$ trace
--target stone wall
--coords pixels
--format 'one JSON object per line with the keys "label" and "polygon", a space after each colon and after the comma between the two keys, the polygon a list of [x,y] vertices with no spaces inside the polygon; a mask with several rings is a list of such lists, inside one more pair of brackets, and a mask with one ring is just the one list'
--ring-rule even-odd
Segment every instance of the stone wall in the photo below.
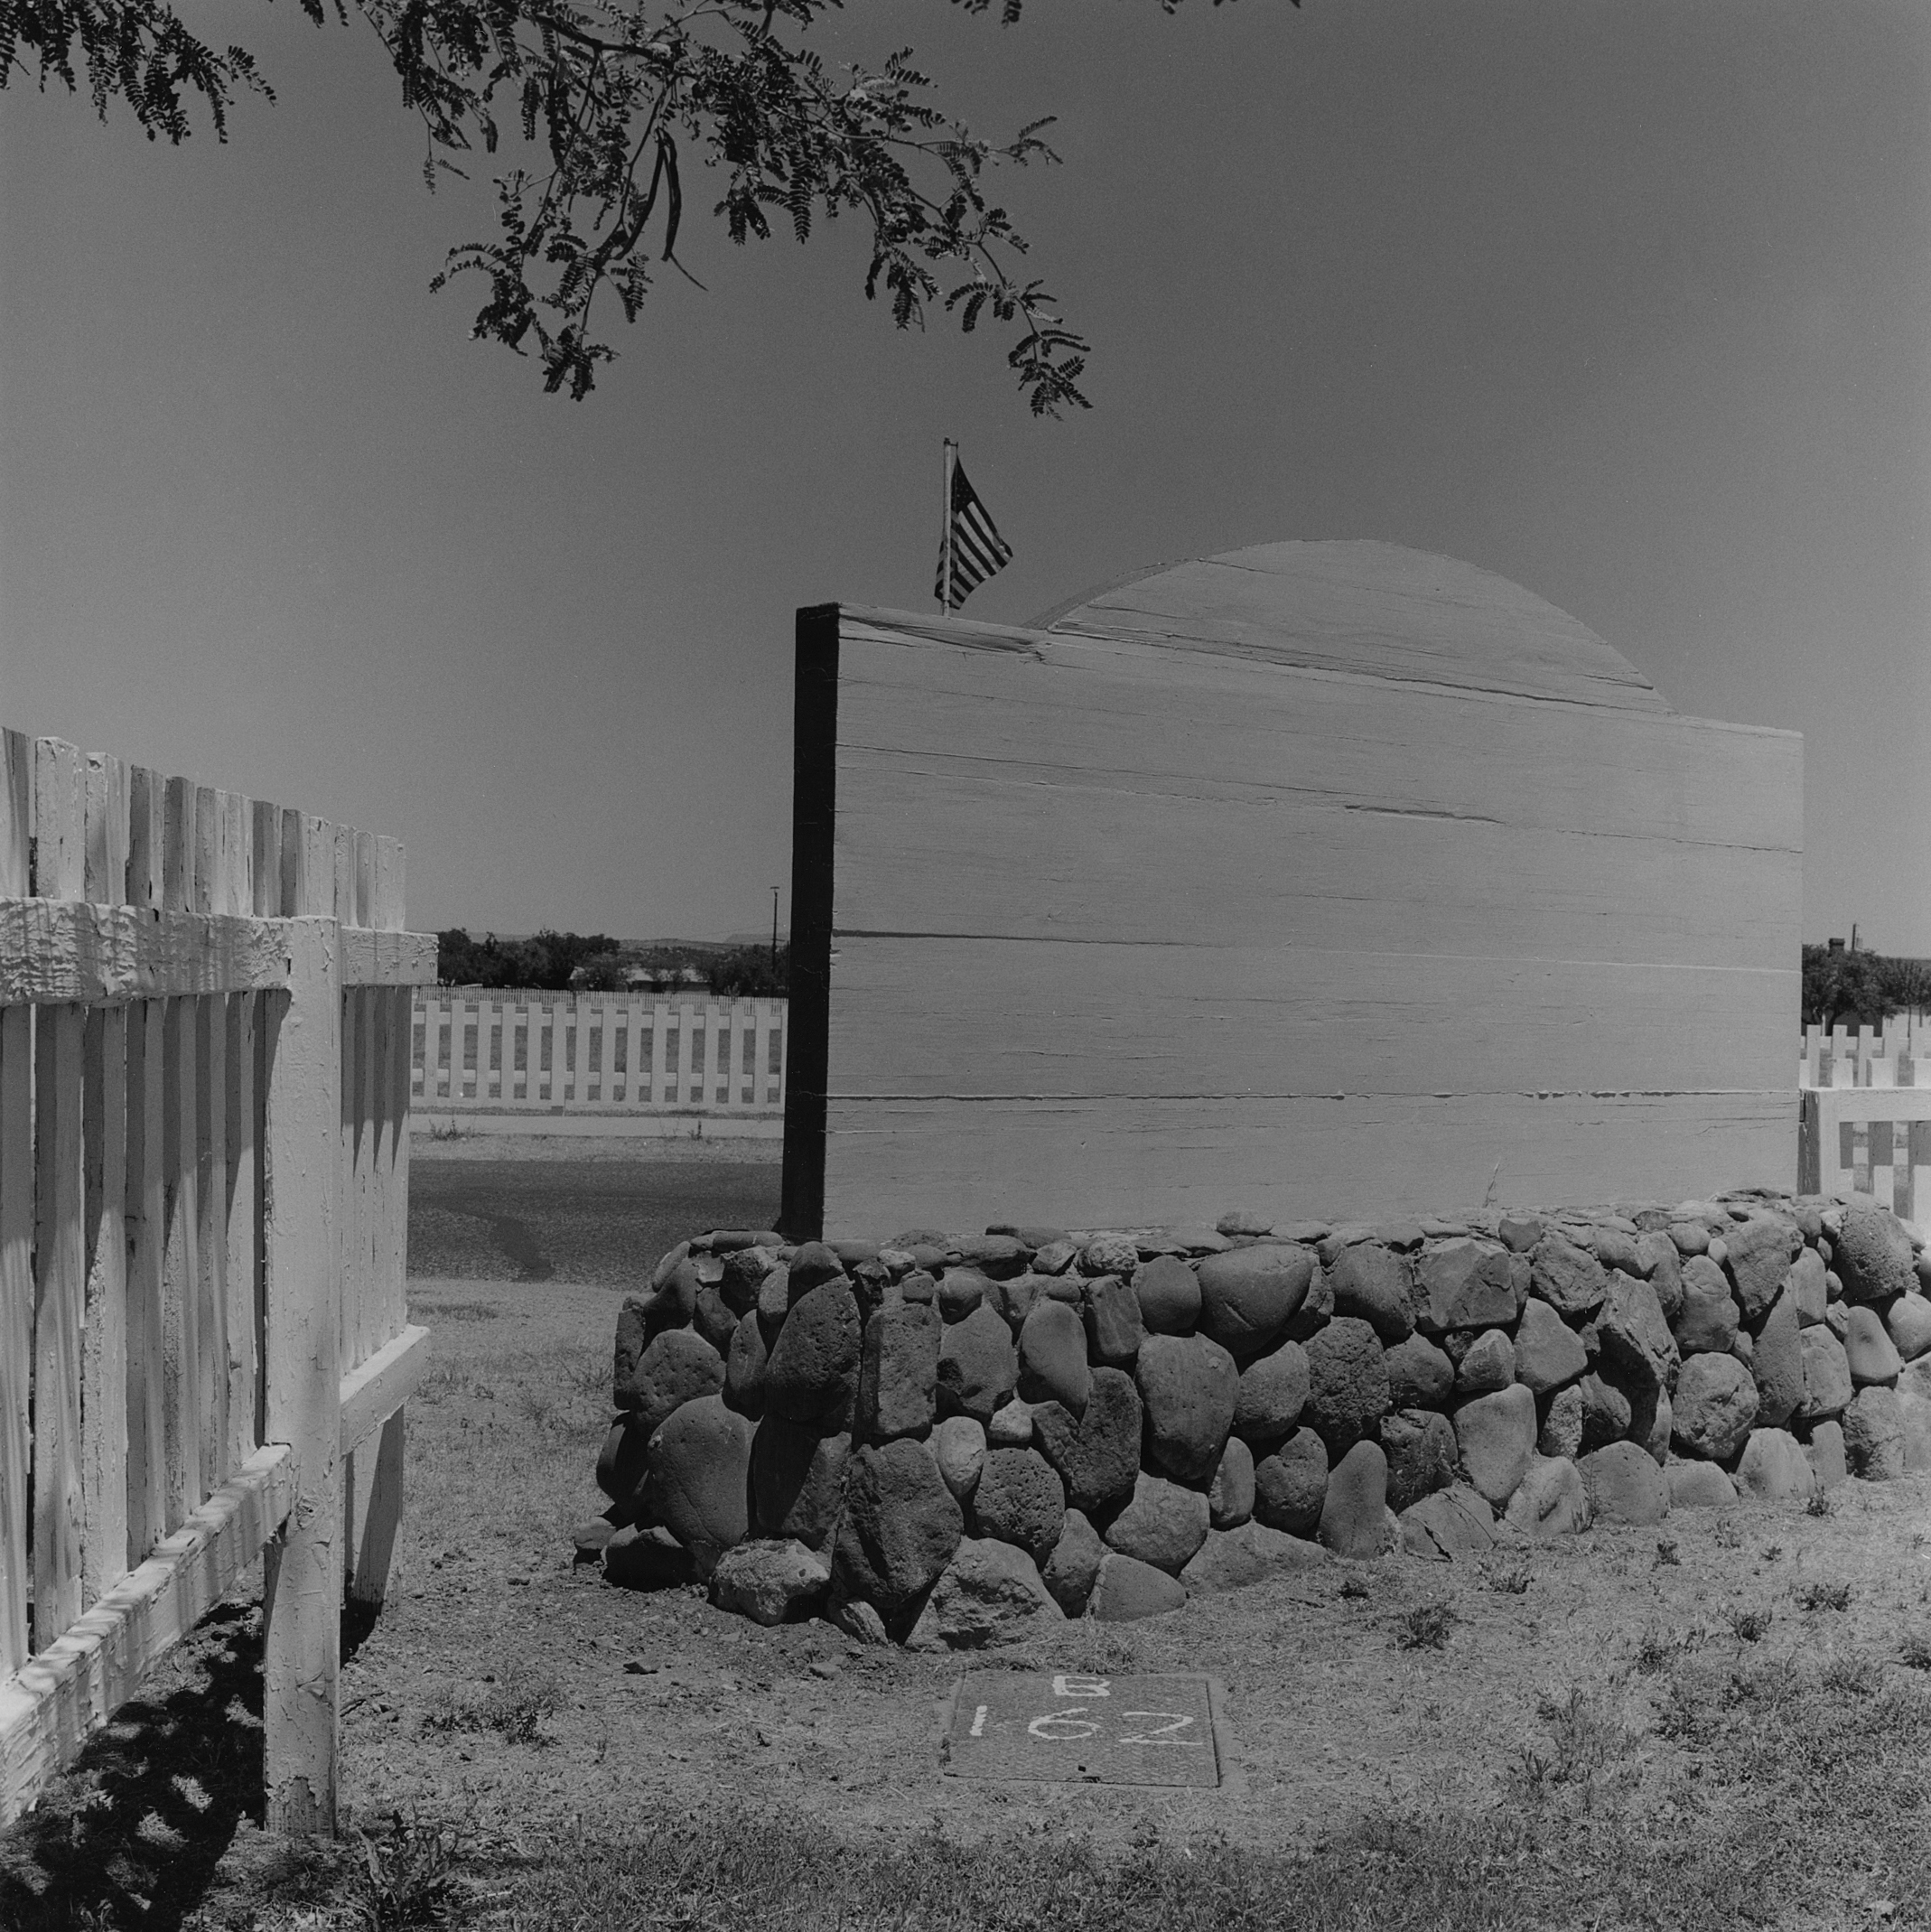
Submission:
{"label": "stone wall", "polygon": [[673,1248],[617,1322],[613,1423],[596,1472],[612,1507],[578,1538],[615,1582],[641,1586],[707,1580],[716,1601],[767,1622],[817,1611],[865,1638],[974,1645],[1032,1617],[1138,1618],[1294,1564],[1404,1552],[1426,1561],[1475,1557],[1507,1537],[1544,1537],[1750,1497],[1801,1504],[1849,1476],[1884,1480],[1931,1464],[1931,1258],[1909,1227],[1872,1204],[1747,1192],[1717,1200],[1334,1226],[1227,1214],[1216,1228],[1081,1232],[1003,1226],[977,1237],[913,1229],[884,1242],[788,1245],[774,1232],[714,1231]]}

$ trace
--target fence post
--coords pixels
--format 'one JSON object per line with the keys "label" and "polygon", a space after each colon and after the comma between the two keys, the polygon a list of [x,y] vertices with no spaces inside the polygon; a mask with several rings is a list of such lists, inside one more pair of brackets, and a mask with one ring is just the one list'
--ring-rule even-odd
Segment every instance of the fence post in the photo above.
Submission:
{"label": "fence post", "polygon": [[264,996],[268,1077],[265,1161],[266,1295],[266,1439],[292,1445],[296,1470],[294,1500],[282,1532],[268,1548],[265,1579],[264,1755],[266,1829],[276,1834],[332,1834],[336,1826],[339,1651],[342,1577],[340,1450],[340,1330],[337,1235],[340,1218],[340,957],[335,919],[303,917],[288,922],[289,994]]}

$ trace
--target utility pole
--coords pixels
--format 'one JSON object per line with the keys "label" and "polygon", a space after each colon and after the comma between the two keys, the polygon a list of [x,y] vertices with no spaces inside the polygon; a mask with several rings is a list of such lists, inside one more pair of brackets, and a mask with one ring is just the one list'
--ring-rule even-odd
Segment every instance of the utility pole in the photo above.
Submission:
{"label": "utility pole", "polygon": [[775,976],[777,966],[779,902],[779,888],[775,884],[771,889],[773,895],[773,907],[770,964],[772,972]]}

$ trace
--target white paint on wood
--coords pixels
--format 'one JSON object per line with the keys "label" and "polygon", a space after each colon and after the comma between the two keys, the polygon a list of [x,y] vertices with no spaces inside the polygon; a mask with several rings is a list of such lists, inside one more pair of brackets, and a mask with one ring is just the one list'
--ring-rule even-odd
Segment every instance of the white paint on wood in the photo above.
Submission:
{"label": "white paint on wood", "polygon": [[350,1600],[368,1609],[378,1609],[384,1601],[403,1508],[406,1411],[399,1407],[384,1420],[378,1433],[355,1453],[350,1491],[354,1502],[354,1520],[347,1589]]}
{"label": "white paint on wood", "polygon": [[401,1406],[415,1390],[430,1364],[431,1330],[409,1325],[343,1377],[340,1386],[340,1448],[344,1457],[359,1447],[385,1419]]}
{"label": "white paint on wood", "polygon": [[378,834],[376,840],[376,880],[371,924],[384,931],[401,931],[406,926],[406,850],[401,841]]}
{"label": "white paint on wood", "polygon": [[259,1369],[258,1330],[260,1317],[260,1169],[257,1115],[258,994],[246,992],[229,997],[226,1062],[227,1197],[226,1214],[228,1383],[226,1410],[228,1419],[227,1454],[229,1468],[238,1467],[258,1444],[257,1388]]}
{"label": "white paint on wood", "polygon": [[122,903],[126,893],[129,823],[129,792],[126,769],[119,759],[101,754],[89,754],[86,761],[85,897],[93,902],[114,905]]}
{"label": "white paint on wood", "polygon": [[275,1000],[268,1025],[270,1077],[266,1174],[268,1328],[266,1339],[266,1433],[294,1450],[298,1488],[283,1536],[271,1547],[265,1582],[265,1769],[267,1829],[285,1833],[333,1832],[336,1817],[339,1629],[342,1574],[340,1484],[340,1347],[334,1278],[338,1218],[340,1052],[337,928],[332,919],[303,919],[291,926],[289,994]]}
{"label": "white paint on wood", "polygon": [[376,916],[377,875],[376,839],[374,834],[358,830],[353,835],[353,860],[355,872],[353,926],[371,929],[379,923]]}
{"label": "white paint on wood", "polygon": [[164,1009],[162,1002],[136,1002],[129,1009],[127,1098],[126,1215],[128,1228],[127,1305],[127,1467],[128,1563],[140,1563],[166,1534],[166,1452],[164,1344],[168,1169],[165,1112]]}
{"label": "white paint on wood", "polygon": [[220,1600],[287,1514],[294,1489],[292,1451],[277,1444],[260,1451],[148,1558],[110,1591],[45,1651],[0,1686],[0,1827],[12,1822],[32,1805],[48,1778],[77,1755],[89,1736],[139,1690],[146,1672]]}
{"label": "white paint on wood", "polygon": [[35,742],[34,887],[37,897],[77,901],[85,896],[85,821],[83,761],[76,747],[59,740],[42,737]]}
{"label": "white paint on wood", "polygon": [[172,776],[164,779],[163,801],[163,906],[170,911],[191,912],[196,910],[195,861],[196,845],[196,787],[185,778]]}
{"label": "white paint on wood", "polygon": [[164,1447],[164,1523],[169,1531],[175,1529],[201,1500],[199,1414],[201,1331],[199,1094],[196,1066],[200,1002],[192,997],[163,1003],[163,1154],[166,1190],[163,1262],[162,1394]]}
{"label": "white paint on wood", "polygon": [[196,912],[211,915],[223,910],[223,857],[220,842],[222,823],[218,793],[211,786],[195,786],[193,796],[193,826],[194,877],[191,907]]}
{"label": "white paint on wood", "polygon": [[196,1127],[198,1291],[196,1390],[197,1501],[217,1489],[228,1475],[229,1360],[229,1336],[227,1120],[227,994],[219,993],[196,1001]]}
{"label": "white paint on wood", "polygon": [[0,898],[26,896],[31,889],[31,852],[35,753],[33,740],[18,731],[0,729]]}
{"label": "white paint on wood", "polygon": [[127,1009],[100,1007],[87,1012],[84,1046],[85,1089],[83,1111],[87,1275],[81,1347],[82,1601],[90,1606],[127,1573],[127,1233],[126,1217],[127,1115]]}
{"label": "white paint on wood", "polygon": [[437,942],[434,934],[346,929],[342,935],[343,983],[347,985],[430,985],[435,983]]}
{"label": "white paint on wood", "polygon": [[[32,1013],[21,1008],[0,1010],[0,1679],[17,1667],[28,1653],[30,1424],[29,1402],[33,1327],[33,1260],[34,1180],[33,1163]],[[0,770],[0,801],[5,799],[6,773]]]}
{"label": "white paint on wood", "polygon": [[165,782],[162,776],[144,767],[134,767],[129,773],[129,820],[127,869],[124,903],[135,908],[161,909],[164,901],[163,878],[166,835]]}
{"label": "white paint on wood", "polygon": [[281,850],[282,808],[269,802],[257,799],[251,805],[250,845],[251,911],[257,917],[277,918],[284,915]]}
{"label": "white paint on wood", "polygon": [[86,1247],[82,1118],[85,1012],[79,1006],[44,1008],[36,1015],[33,1413],[34,1647],[42,1650],[80,1613],[84,1535],[81,1423],[81,1341],[86,1294]]}
{"label": "white paint on wood", "polygon": [[278,922],[32,899],[0,901],[0,1004],[73,1003],[98,1003],[232,989],[259,988],[286,984],[283,942]]}

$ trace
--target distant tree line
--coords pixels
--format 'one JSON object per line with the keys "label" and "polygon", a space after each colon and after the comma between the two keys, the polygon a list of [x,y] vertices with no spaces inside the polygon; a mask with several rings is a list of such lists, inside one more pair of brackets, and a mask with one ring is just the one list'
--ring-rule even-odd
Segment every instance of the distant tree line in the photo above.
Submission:
{"label": "distant tree line", "polygon": [[1876,1026],[1894,1013],[1931,1009],[1931,961],[1910,957],[1894,957],[1839,946],[1806,945],[1802,947],[1802,1020],[1806,1026]]}
{"label": "distant tree line", "polygon": [[771,948],[755,945],[727,948],[685,947],[627,949],[609,935],[543,930],[529,938],[501,939],[490,933],[479,939],[460,927],[438,932],[438,979],[443,985],[499,989],[621,991],[638,968],[659,982],[700,984],[712,996],[733,998],[785,997],[788,984],[788,944]]}

